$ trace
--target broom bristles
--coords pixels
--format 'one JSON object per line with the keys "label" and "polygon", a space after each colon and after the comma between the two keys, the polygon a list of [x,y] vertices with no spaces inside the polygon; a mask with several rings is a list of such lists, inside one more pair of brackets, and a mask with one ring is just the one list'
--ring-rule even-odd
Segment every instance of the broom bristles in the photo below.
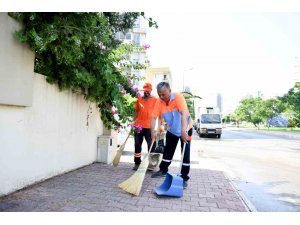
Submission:
{"label": "broom bristles", "polygon": [[151,150],[154,143],[154,141],[153,140],[149,149],[148,148],[148,152],[146,155],[143,159],[137,171],[130,177],[126,180],[119,184],[118,187],[125,191],[134,195],[138,196],[141,190],[142,185],[144,180],[145,174],[147,170],[149,163],[149,158],[150,150]]}
{"label": "broom bristles", "polygon": [[130,135],[131,131],[132,128],[131,128],[126,139],[117,152],[113,160],[113,165],[116,166],[119,164],[120,160],[122,154],[124,149],[125,149],[125,145]]}
{"label": "broom bristles", "polygon": [[123,144],[119,149],[116,154],[116,155],[113,160],[113,165],[116,166],[119,164],[120,160],[122,154],[124,149],[125,149],[125,144]]}
{"label": "broom bristles", "polygon": [[149,152],[145,158],[144,158],[137,171],[130,177],[126,180],[119,184],[118,187],[127,192],[137,196],[140,194],[141,189],[145,175],[146,172],[149,164],[149,159],[148,161]]}

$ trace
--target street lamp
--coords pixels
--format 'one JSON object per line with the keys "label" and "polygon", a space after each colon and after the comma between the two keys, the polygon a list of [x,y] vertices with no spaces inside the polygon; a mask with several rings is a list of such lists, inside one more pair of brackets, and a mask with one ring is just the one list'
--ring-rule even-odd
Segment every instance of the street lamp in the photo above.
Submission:
{"label": "street lamp", "polygon": [[183,70],[183,87],[182,91],[184,92],[185,91],[184,86],[184,74],[186,71],[190,71],[194,69],[192,68],[187,69]]}

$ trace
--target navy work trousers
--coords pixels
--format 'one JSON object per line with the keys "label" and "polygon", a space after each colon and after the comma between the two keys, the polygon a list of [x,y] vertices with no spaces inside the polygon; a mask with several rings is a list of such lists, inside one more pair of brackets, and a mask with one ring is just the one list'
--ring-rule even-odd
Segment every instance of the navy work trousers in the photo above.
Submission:
{"label": "navy work trousers", "polygon": [[[178,142],[179,138],[181,142],[181,152],[182,154],[183,147],[183,143],[181,139],[181,137],[179,137],[173,134],[168,131],[166,135],[166,145],[164,151],[163,158],[160,165],[160,170],[166,173],[168,170],[168,168],[172,161]],[[189,142],[186,145],[185,152],[183,160],[183,162],[181,170],[181,176],[185,181],[189,180],[190,177],[188,176],[190,169],[190,151],[191,141],[187,141]],[[192,136],[192,127],[188,132],[188,136]]]}
{"label": "navy work trousers", "polygon": [[[143,139],[145,138],[145,139],[147,143],[148,151],[151,145],[151,129],[149,128],[141,128],[143,129],[139,132],[141,133],[135,133],[134,138],[135,151],[134,154],[134,160],[135,164],[140,164],[141,162],[141,155]],[[155,148],[155,142],[154,144],[152,149]]]}

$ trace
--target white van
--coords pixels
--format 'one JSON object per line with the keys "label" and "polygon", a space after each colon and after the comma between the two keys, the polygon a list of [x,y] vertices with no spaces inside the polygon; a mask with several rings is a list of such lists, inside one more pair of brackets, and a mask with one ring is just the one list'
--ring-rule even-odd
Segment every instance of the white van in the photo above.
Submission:
{"label": "white van", "polygon": [[198,132],[200,137],[212,135],[218,138],[221,138],[222,132],[222,122],[221,115],[216,113],[203,113],[197,121],[197,132]]}

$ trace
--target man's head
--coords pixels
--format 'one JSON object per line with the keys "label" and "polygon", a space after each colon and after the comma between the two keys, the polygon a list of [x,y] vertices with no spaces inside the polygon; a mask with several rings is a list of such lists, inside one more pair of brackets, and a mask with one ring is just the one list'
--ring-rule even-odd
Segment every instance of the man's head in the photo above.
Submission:
{"label": "man's head", "polygon": [[152,85],[149,83],[145,83],[143,87],[144,91],[144,95],[145,97],[149,97],[151,93],[152,89]]}
{"label": "man's head", "polygon": [[168,82],[160,82],[157,86],[157,91],[160,99],[165,102],[168,103],[170,99],[171,91],[170,86]]}

